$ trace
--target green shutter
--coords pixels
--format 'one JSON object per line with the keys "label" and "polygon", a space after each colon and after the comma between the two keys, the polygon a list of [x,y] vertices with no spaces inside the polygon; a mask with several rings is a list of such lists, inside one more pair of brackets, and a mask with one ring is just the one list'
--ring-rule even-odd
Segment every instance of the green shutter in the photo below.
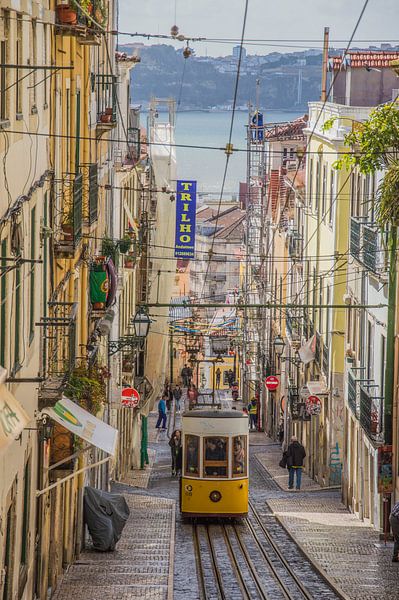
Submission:
{"label": "green shutter", "polygon": [[7,276],[4,270],[7,265],[7,261],[5,260],[7,253],[7,240],[3,239],[1,243],[0,278],[1,276],[0,283],[0,365],[5,367],[5,349],[7,329],[6,314],[6,302],[7,288],[6,284],[7,280]]}
{"label": "green shutter", "polygon": [[[30,295],[29,318],[29,343],[31,343],[34,337],[35,329],[35,271],[36,267],[34,261],[29,265],[30,271]],[[31,211],[30,244],[30,257],[32,261],[36,258],[35,254],[36,228],[36,207],[33,207]]]}
{"label": "green shutter", "polygon": [[15,300],[15,310],[14,333],[14,369],[13,367],[14,374],[20,367],[20,332],[21,310],[21,272],[20,267],[16,267],[15,272],[15,292],[14,296]]}

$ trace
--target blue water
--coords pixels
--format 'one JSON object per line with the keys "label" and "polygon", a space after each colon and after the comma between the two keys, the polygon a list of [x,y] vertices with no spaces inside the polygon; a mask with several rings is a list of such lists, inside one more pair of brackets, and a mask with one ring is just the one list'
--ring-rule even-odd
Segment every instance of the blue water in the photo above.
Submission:
{"label": "blue water", "polygon": [[[181,144],[224,148],[228,141],[231,118],[231,112],[200,112],[192,111],[177,113],[176,130],[176,143]],[[197,180],[198,192],[220,195],[226,157],[224,150],[215,150],[188,148],[177,148],[177,163],[178,179],[184,179]],[[239,182],[246,180],[246,153],[238,152],[232,155],[229,161],[225,187],[226,199],[233,194],[238,194]],[[244,112],[236,112],[232,140],[234,147],[246,149],[246,125],[248,121],[248,114]],[[303,112],[267,111],[263,114],[265,122],[278,122],[287,121],[300,116]]]}

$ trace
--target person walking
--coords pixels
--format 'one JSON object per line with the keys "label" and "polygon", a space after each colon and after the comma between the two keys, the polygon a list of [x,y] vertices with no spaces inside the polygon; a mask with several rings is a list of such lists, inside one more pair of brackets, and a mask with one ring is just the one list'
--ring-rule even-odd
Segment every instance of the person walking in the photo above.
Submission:
{"label": "person walking", "polygon": [[181,430],[175,430],[172,435],[169,441],[169,445],[171,449],[172,465],[172,477],[176,476],[180,476],[181,472],[182,464],[182,453],[181,434]]}
{"label": "person walking", "polygon": [[188,387],[189,385],[188,368],[186,363],[183,368],[181,370],[181,376],[183,387]]}
{"label": "person walking", "polygon": [[221,371],[219,367],[218,367],[216,371],[216,389],[220,389],[221,375]]}
{"label": "person walking", "polygon": [[166,430],[167,415],[166,412],[166,401],[167,399],[164,394],[160,399],[158,403],[158,419],[156,424],[156,428],[159,429],[162,423],[162,430]]}
{"label": "person walking", "polygon": [[198,392],[196,386],[193,384],[191,384],[187,392],[187,396],[189,403],[189,407],[190,411],[197,403],[198,397]]}
{"label": "person walking", "polygon": [[393,536],[394,540],[394,544],[392,562],[399,562],[399,502],[397,502],[392,509],[390,516],[390,522]]}
{"label": "person walking", "polygon": [[187,376],[188,386],[192,385],[191,384],[191,381],[193,376],[193,372],[192,368],[188,366],[187,369]]}
{"label": "person walking", "polygon": [[256,430],[257,426],[257,417],[258,407],[257,398],[253,397],[248,405],[248,410],[250,422],[250,429],[252,430]]}
{"label": "person walking", "polygon": [[234,383],[235,379],[233,371],[230,369],[229,368],[227,375],[227,379],[229,387],[232,387]]}
{"label": "person walking", "polygon": [[180,402],[182,395],[182,390],[180,386],[179,385],[175,386],[175,387],[173,391],[173,395],[175,402],[175,408],[176,412],[180,413]]}
{"label": "person walking", "polygon": [[286,454],[287,466],[289,470],[289,480],[288,485],[289,489],[293,489],[294,485],[294,479],[296,476],[296,489],[300,490],[301,485],[302,471],[304,458],[306,457],[306,452],[302,444],[300,444],[296,437],[292,435],[290,445],[288,446]]}

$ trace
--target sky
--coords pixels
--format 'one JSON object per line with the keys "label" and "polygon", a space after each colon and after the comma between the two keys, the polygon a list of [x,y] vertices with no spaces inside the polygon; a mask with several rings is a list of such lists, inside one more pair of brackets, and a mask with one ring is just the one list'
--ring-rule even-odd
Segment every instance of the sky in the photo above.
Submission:
{"label": "sky", "polygon": [[[331,46],[340,47],[346,46],[344,41],[334,43],[334,39],[348,41],[366,0],[249,0],[249,5],[245,38],[268,40],[267,45],[255,45],[245,44],[248,54],[266,54],[274,51],[285,52],[320,46],[325,25],[330,27]],[[240,39],[245,4],[244,0],[119,0],[119,31],[153,34],[169,34],[171,26],[176,22],[181,33],[189,37],[224,38]],[[369,0],[368,4],[355,39],[367,40],[392,41],[399,40],[399,0]],[[198,55],[224,56],[230,54],[234,41],[221,44],[207,41],[190,43]],[[140,41],[146,43],[171,43],[154,39],[150,41],[142,38],[120,36],[119,42]],[[306,41],[293,43],[293,40],[320,40],[320,43]],[[363,42],[356,45],[367,47],[369,42]]]}

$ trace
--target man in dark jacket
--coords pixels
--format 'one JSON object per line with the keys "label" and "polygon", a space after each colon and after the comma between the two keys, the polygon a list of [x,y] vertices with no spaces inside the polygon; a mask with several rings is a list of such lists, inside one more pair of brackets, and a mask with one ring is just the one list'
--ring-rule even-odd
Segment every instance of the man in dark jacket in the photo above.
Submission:
{"label": "man in dark jacket", "polygon": [[306,453],[304,447],[300,444],[295,436],[292,436],[290,445],[288,447],[286,455],[287,461],[287,466],[289,470],[289,481],[288,485],[289,489],[293,489],[294,485],[294,479],[296,475],[296,489],[300,491],[303,463],[305,456],[306,458]]}

